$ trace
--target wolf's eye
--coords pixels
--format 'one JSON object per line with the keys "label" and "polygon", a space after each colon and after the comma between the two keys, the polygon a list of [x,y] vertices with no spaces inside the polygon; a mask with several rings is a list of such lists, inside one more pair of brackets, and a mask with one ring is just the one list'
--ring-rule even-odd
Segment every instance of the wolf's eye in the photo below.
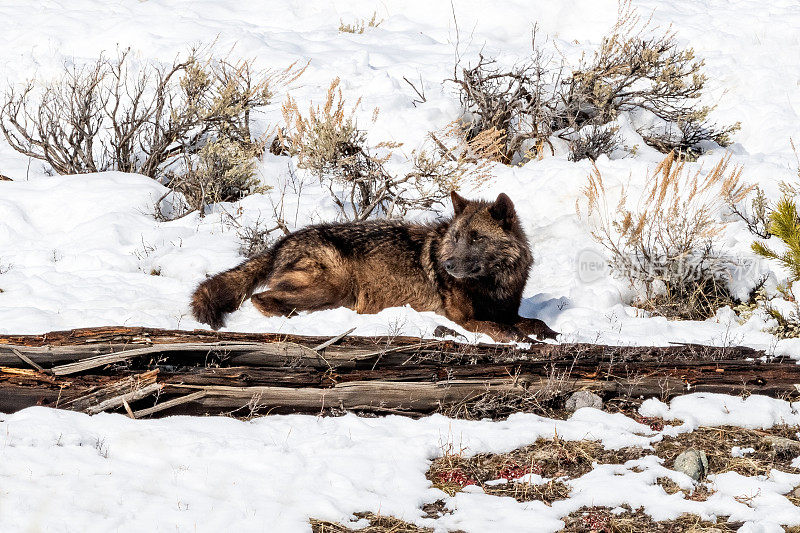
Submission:
{"label": "wolf's eye", "polygon": [[475,244],[475,243],[480,241],[481,237],[475,232],[471,232],[469,236],[469,243],[471,244]]}

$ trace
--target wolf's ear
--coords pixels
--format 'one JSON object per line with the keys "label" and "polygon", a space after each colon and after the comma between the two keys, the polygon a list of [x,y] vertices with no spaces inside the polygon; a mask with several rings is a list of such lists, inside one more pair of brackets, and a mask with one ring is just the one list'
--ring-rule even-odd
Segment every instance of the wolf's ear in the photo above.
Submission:
{"label": "wolf's ear", "polygon": [[451,193],[451,198],[455,215],[459,215],[465,208],[470,201],[460,196],[454,189]]}
{"label": "wolf's ear", "polygon": [[511,227],[516,217],[515,209],[512,200],[504,193],[500,193],[494,203],[489,208],[489,212],[493,218],[499,222],[507,229]]}

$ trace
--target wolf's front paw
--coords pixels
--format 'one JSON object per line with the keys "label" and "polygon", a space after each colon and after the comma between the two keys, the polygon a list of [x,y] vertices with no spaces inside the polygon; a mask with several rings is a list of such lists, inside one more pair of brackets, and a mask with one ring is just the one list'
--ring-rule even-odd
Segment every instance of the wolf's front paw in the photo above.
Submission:
{"label": "wolf's front paw", "polygon": [[515,328],[520,332],[526,336],[534,336],[539,339],[555,339],[559,333],[550,328],[542,320],[520,317],[515,324]]}

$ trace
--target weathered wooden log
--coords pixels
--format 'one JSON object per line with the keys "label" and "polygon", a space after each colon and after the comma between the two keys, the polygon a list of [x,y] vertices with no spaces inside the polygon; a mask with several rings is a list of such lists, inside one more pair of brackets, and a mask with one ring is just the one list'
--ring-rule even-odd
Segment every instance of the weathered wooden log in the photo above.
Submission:
{"label": "weathered wooden log", "polygon": [[666,347],[632,347],[579,344],[535,344],[528,347],[459,344],[454,342],[403,337],[386,338],[340,336],[329,338],[276,335],[109,327],[56,332],[41,335],[0,335],[0,411],[9,412],[34,404],[94,412],[125,409],[135,417],[177,414],[231,414],[245,416],[258,412],[322,412],[350,410],[421,415],[495,396],[521,396],[535,398],[562,398],[574,390],[593,389],[606,397],[630,400],[652,396],[664,399],[687,392],[702,391],[738,394],[745,392],[782,396],[795,393],[800,379],[800,367],[791,359],[766,357],[765,353],[742,347],[714,347],[685,344]]}

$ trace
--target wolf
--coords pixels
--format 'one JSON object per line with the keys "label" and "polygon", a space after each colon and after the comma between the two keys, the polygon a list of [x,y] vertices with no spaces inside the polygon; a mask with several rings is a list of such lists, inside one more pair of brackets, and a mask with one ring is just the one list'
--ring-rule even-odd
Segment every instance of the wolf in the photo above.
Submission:
{"label": "wolf", "polygon": [[[518,311],[532,261],[529,244],[511,199],[502,192],[495,201],[469,200],[452,191],[453,217],[423,224],[389,220],[320,224],[307,227],[283,237],[265,253],[201,282],[194,292],[191,307],[194,317],[216,329],[223,327],[226,314],[234,311],[249,297],[256,308],[266,316],[289,316],[298,312],[347,307],[359,313],[376,313],[387,307],[407,305],[418,311],[431,311],[441,314],[470,331],[487,334],[497,341],[525,340],[531,335],[554,338],[556,333],[540,320],[520,317]],[[253,293],[258,287],[268,287],[263,292]]]}

